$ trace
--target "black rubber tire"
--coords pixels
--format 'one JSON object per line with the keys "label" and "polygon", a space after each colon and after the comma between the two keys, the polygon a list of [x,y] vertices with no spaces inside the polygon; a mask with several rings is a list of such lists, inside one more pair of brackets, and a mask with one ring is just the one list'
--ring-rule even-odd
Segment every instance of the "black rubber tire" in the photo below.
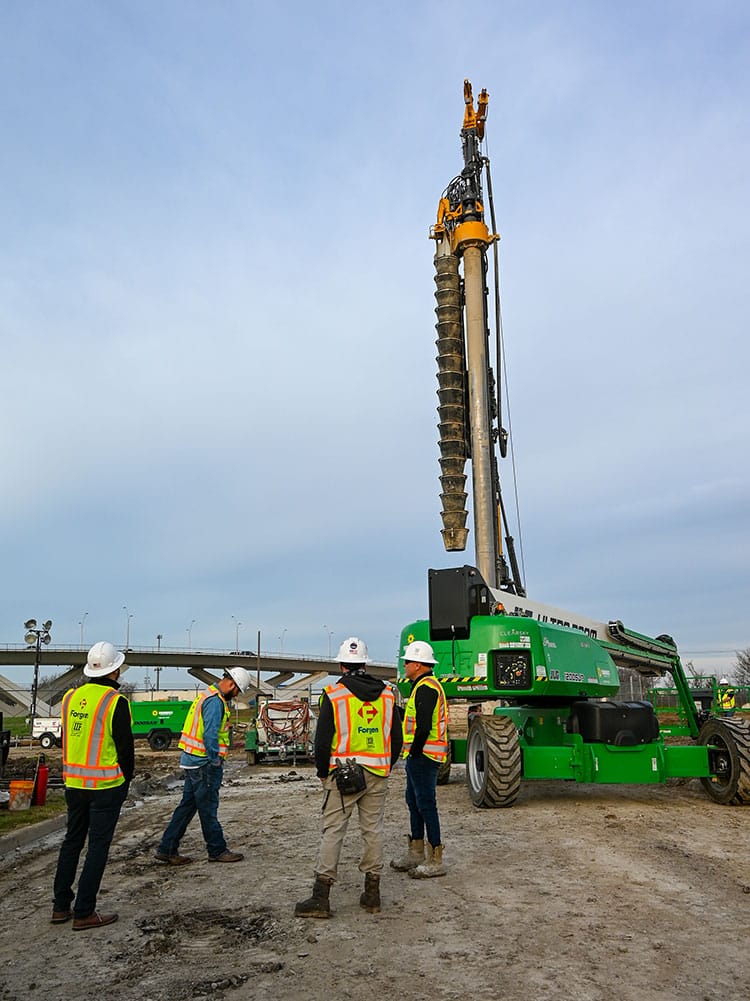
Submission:
{"label": "black rubber tire", "polygon": [[721,719],[712,716],[701,728],[698,738],[698,745],[712,747],[721,754],[722,773],[706,778],[701,778],[701,782],[708,795],[718,803],[725,805],[743,805],[750,804],[750,727],[743,721],[727,718]]}
{"label": "black rubber tire", "polygon": [[522,771],[522,757],[516,726],[508,716],[476,716],[472,722],[468,733],[466,757],[466,783],[474,806],[492,808],[512,806],[520,790]]}
{"label": "black rubber tire", "polygon": [[437,785],[440,786],[448,784],[451,772],[451,748],[449,743],[448,748],[448,754],[446,760],[440,763],[437,778]]}
{"label": "black rubber tire", "polygon": [[171,734],[168,732],[160,731],[151,733],[148,738],[149,747],[154,751],[163,751],[168,749],[171,743]]}
{"label": "black rubber tire", "polygon": [[44,750],[48,750],[54,747],[56,743],[56,740],[53,734],[49,732],[44,732],[40,737],[40,745]]}

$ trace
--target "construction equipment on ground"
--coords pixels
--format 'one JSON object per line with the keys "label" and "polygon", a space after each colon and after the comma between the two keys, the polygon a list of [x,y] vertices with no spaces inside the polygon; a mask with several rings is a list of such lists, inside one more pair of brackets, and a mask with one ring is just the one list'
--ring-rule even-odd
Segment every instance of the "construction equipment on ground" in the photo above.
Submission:
{"label": "construction equipment on ground", "polygon": [[316,720],[312,712],[308,701],[259,699],[257,718],[246,729],[245,746],[248,764],[254,764],[269,760],[295,763],[299,759],[304,759],[312,756]]}
{"label": "construction equipment on ground", "polygon": [[[471,462],[476,565],[428,571],[429,619],[410,623],[401,633],[399,688],[407,693],[402,650],[416,639],[431,643],[439,664],[433,669],[448,698],[450,758],[466,765],[466,782],[474,805],[485,807],[511,806],[525,780],[562,779],[588,783],[662,783],[671,778],[697,777],[715,802],[736,805],[750,803],[750,725],[734,716],[706,714],[696,705],[674,641],[668,634],[653,638],[628,629],[619,621],[600,622],[527,599],[502,498],[497,459],[512,455],[512,439],[503,425],[501,386],[502,350],[496,233],[489,160],[481,151],[489,97],[483,89],[475,109],[470,83],[464,82],[465,111],[461,139],[465,166],[442,196],[431,238],[435,240],[440,455],[443,538],[446,551],[464,551],[468,537],[464,464]],[[671,676],[691,745],[666,743],[653,707],[648,701],[616,701],[620,682],[618,668],[634,670],[644,677]],[[488,251],[494,247],[494,348],[490,333]],[[485,223],[484,186],[485,179],[492,230]]]}

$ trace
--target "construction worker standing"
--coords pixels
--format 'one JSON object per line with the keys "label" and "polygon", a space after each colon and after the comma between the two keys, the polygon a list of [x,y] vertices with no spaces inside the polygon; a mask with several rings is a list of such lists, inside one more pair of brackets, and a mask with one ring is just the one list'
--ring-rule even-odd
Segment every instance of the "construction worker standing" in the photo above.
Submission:
{"label": "construction worker standing", "polygon": [[407,871],[414,879],[442,876],[446,871],[442,862],[443,849],[436,796],[437,781],[440,764],[446,760],[448,752],[447,729],[447,701],[442,687],[431,671],[436,662],[432,647],[424,641],[415,641],[406,646],[403,656],[405,673],[412,686],[404,714],[403,753],[406,759],[406,802],[409,810],[411,832],[408,838],[407,850],[402,857],[391,862],[391,866],[398,871]]}
{"label": "construction worker standing", "polygon": [[734,715],[736,704],[736,692],[734,688],[730,686],[730,683],[727,677],[722,677],[719,682],[718,697],[719,707],[723,715],[732,716]]}
{"label": "construction worker standing", "polygon": [[341,644],[336,660],[342,671],[340,682],[326,687],[322,696],[315,738],[315,758],[317,773],[323,785],[322,834],[311,897],[295,905],[295,916],[328,919],[331,915],[329,899],[330,888],[337,878],[337,867],[349,820],[356,804],[363,843],[359,868],[366,876],[359,904],[370,913],[378,913],[381,905],[379,886],[383,866],[384,846],[383,828],[388,776],[399,756],[402,742],[393,690],[383,682],[367,674],[368,654],[366,644],[356,637],[350,637]]}
{"label": "construction worker standing", "polygon": [[179,745],[182,750],[180,765],[185,775],[182,799],[163,834],[155,856],[156,860],[172,865],[183,865],[194,861],[191,857],[179,854],[179,845],[189,824],[198,812],[210,862],[239,862],[244,858],[243,854],[229,851],[218,816],[219,792],[223,776],[223,764],[229,749],[230,700],[250,688],[251,676],[245,668],[230,668],[220,681],[198,695],[188,711]]}
{"label": "construction worker standing", "polygon": [[[73,930],[84,930],[108,925],[118,920],[118,913],[100,914],[96,912],[96,901],[114,832],[134,773],[134,749],[129,702],[118,694],[118,680],[125,667],[125,656],[108,642],[97,642],[89,651],[83,674],[90,680],[79,687],[66,692],[62,700],[63,757],[63,776],[67,809],[67,830],[60,850],[54,884],[54,897],[51,924],[62,924],[73,918]],[[73,885],[81,852],[88,836],[88,848],[74,901]]]}

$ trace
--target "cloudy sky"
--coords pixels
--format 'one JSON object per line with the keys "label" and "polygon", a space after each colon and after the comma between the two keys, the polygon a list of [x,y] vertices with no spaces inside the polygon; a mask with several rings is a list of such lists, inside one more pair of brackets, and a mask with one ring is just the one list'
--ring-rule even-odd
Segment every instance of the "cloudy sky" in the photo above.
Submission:
{"label": "cloudy sky", "polygon": [[68,644],[106,639],[131,645],[230,649],[254,647],[259,628],[264,649],[323,655],[351,632],[367,638],[374,658],[394,662],[401,625],[426,613],[426,568],[473,562],[442,551],[439,513],[432,245],[426,236],[444,187],[459,170],[464,76],[491,92],[487,135],[501,243],[501,285],[526,576],[530,597],[653,634],[669,632],[701,668],[732,663],[734,650],[750,646],[748,307],[750,12],[744,2],[496,2],[475,13],[449,2],[337,2],[6,0],[0,7],[2,121],[0,285],[1,345],[0,643],[21,643],[25,618],[53,618],[53,641]]}

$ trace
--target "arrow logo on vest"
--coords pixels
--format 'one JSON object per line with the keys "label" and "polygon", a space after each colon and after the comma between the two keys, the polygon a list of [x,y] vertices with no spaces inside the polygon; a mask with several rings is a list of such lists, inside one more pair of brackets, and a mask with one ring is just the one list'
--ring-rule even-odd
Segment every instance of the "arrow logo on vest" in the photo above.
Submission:
{"label": "arrow logo on vest", "polygon": [[361,718],[365,719],[368,724],[377,716],[377,709],[369,702],[363,704],[358,713]]}

